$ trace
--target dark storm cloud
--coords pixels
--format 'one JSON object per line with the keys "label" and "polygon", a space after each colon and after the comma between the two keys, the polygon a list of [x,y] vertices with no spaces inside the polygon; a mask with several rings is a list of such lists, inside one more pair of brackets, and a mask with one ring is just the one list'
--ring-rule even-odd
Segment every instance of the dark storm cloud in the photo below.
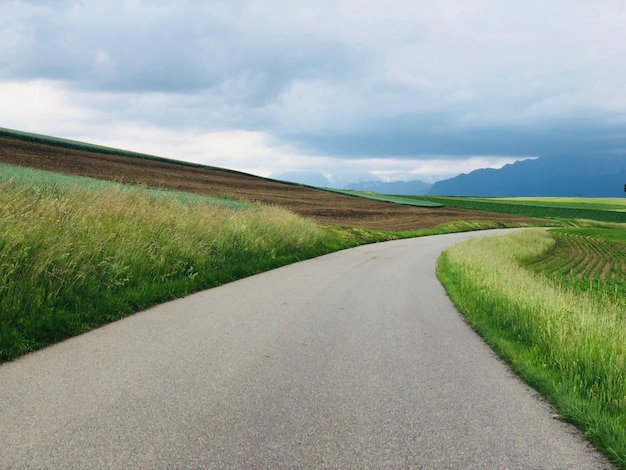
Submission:
{"label": "dark storm cloud", "polygon": [[588,155],[599,155],[626,150],[626,131],[622,125],[602,123],[595,120],[565,119],[539,123],[532,125],[500,126],[496,125],[466,128],[451,126],[443,115],[432,115],[425,119],[407,116],[377,122],[352,134],[348,133],[338,134],[327,133],[311,134],[302,133],[283,137],[312,152],[331,155],[341,155],[347,158],[355,158],[392,156],[400,158],[412,158],[416,155],[436,155],[440,158],[456,159],[460,156],[485,155],[549,156]]}

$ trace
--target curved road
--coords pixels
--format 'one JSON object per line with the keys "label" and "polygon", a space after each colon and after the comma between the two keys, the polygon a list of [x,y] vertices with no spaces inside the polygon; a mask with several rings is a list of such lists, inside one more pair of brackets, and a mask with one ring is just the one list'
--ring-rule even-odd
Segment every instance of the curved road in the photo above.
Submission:
{"label": "curved road", "polygon": [[461,319],[435,277],[435,261],[442,249],[477,232],[406,240],[360,247],[292,265],[171,302],[1,366],[0,371],[0,468],[415,468],[436,469],[533,468],[592,469],[611,467],[582,440],[578,432],[554,418],[552,409],[516,379]]}

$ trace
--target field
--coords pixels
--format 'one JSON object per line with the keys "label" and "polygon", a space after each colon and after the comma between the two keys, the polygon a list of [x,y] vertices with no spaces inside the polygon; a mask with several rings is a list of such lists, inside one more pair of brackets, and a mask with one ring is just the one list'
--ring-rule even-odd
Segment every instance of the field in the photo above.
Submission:
{"label": "field", "polygon": [[555,242],[552,249],[535,260],[528,261],[527,266],[537,273],[579,290],[585,290],[626,298],[626,230],[620,229],[558,229],[551,232]]}
{"label": "field", "polygon": [[443,204],[447,206],[472,210],[489,211],[519,216],[544,218],[559,220],[566,220],[576,224],[580,221],[591,220],[612,223],[626,223],[626,199],[597,199],[569,198],[565,200],[557,198],[487,198],[432,196],[414,196],[413,198]]}
{"label": "field", "polygon": [[469,322],[502,358],[506,359],[520,376],[555,405],[562,419],[577,424],[588,438],[620,467],[626,468],[626,318],[626,232],[623,227],[612,229],[564,229],[527,231],[504,237],[493,237],[468,242],[451,248],[439,259],[438,274],[450,296]]}
{"label": "field", "polygon": [[83,148],[72,142],[66,146],[58,139],[41,138],[34,141],[24,140],[15,136],[8,137],[6,130],[4,135],[0,131],[0,163],[4,163],[155,188],[181,191],[208,196],[246,201],[281,207],[325,226],[333,225],[392,231],[419,230],[461,220],[472,221],[478,220],[509,223],[516,222],[537,223],[524,216],[511,215],[460,209],[452,207],[415,207],[358,198],[294,184],[283,183],[236,172],[156,158],[139,158],[136,154],[112,153],[101,153],[88,145]]}
{"label": "field", "polygon": [[580,198],[570,197],[566,198],[548,197],[538,198],[518,197],[516,198],[500,198],[482,199],[487,201],[492,200],[506,203],[524,205],[529,205],[541,207],[549,207],[579,209],[583,209],[609,211],[626,212],[626,197],[622,198]]}

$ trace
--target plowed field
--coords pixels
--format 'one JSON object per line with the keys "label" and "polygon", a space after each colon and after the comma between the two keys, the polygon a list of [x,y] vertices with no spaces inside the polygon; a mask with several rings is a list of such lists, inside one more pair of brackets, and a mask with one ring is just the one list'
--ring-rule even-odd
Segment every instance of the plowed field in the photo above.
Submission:
{"label": "plowed field", "polygon": [[189,166],[175,161],[165,161],[115,155],[91,151],[72,149],[51,145],[29,142],[14,138],[0,137],[0,162],[52,171],[163,189],[177,190],[206,195],[244,200],[283,207],[302,216],[310,218],[323,225],[335,225],[395,231],[401,231],[428,228],[458,220],[485,220],[528,223],[531,219],[494,213],[452,208],[427,208],[397,205],[338,194],[302,186],[278,182],[238,172]]}

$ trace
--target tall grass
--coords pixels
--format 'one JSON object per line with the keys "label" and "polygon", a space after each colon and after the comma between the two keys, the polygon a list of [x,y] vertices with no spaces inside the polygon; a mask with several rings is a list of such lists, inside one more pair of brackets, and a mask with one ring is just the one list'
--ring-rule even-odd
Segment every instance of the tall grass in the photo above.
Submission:
{"label": "tall grass", "polygon": [[324,229],[282,209],[177,193],[162,192],[4,165],[0,165],[0,363],[51,343],[83,332],[160,302],[286,264],[364,242],[386,239],[386,235],[364,231],[356,232]]}
{"label": "tall grass", "polygon": [[468,241],[447,250],[439,260],[438,273],[450,296],[469,322],[502,357],[529,383],[555,404],[563,419],[576,423],[590,439],[618,465],[626,468],[626,302],[615,297],[592,294],[553,283],[523,267],[525,260],[538,257],[552,248],[554,241],[548,232],[537,230],[530,230],[503,237],[492,237]]}
{"label": "tall grass", "polygon": [[503,225],[497,222],[460,222],[425,230],[402,233],[376,231],[346,227],[323,227],[276,207],[264,207],[244,202],[136,187],[0,164],[0,363],[63,339],[89,330],[160,302],[293,262],[360,244],[414,236],[498,227]]}

